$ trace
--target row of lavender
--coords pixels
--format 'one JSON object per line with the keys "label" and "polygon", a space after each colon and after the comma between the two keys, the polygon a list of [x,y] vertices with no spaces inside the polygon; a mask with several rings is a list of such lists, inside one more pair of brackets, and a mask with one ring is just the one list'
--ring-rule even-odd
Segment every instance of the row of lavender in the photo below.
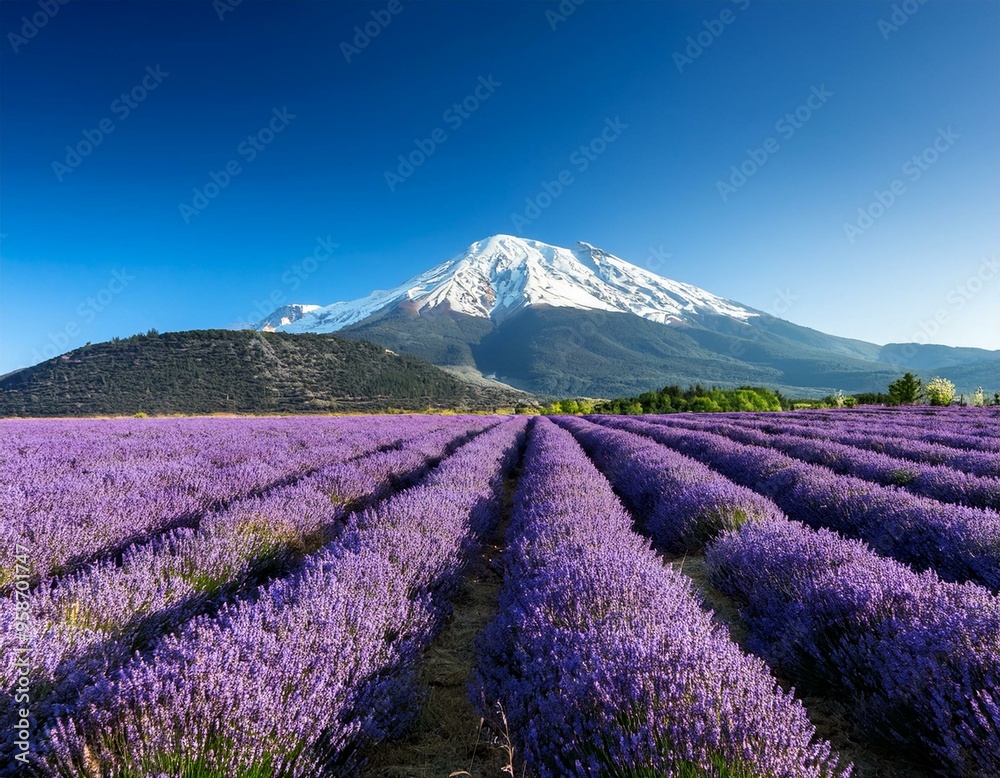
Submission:
{"label": "row of lavender", "polygon": [[[996,438],[1000,431],[1000,413],[996,408],[978,409],[904,407],[893,408],[877,407],[858,408],[847,412],[848,419],[855,419],[862,423],[866,421],[888,422],[905,433],[917,437],[933,438],[938,436],[951,437],[957,441],[963,438],[977,437],[985,442],[990,449],[996,450],[997,442]],[[805,411],[795,416],[805,421],[817,421],[821,423],[832,420],[843,421],[843,411]]]}
{"label": "row of lavender", "polygon": [[[799,687],[848,700],[860,732],[915,747],[954,775],[985,776],[1000,770],[1000,721],[996,598],[980,586],[948,584],[876,556],[866,546],[791,523],[771,500],[648,438],[679,431],[643,423],[638,435],[579,420],[560,420],[587,449],[586,455],[569,434],[540,419],[532,433],[511,525],[501,612],[484,637],[473,697],[488,716],[502,702],[515,739],[536,771],[544,775],[741,774],[784,776],[846,774],[792,696],[779,690],[764,663],[743,654],[703,612],[686,579],[663,565],[630,528],[631,521],[588,456],[604,471],[659,548],[679,552],[709,545],[712,581],[742,604],[754,650]],[[201,517],[198,528],[172,531],[33,590],[33,620],[48,629],[33,691],[47,706],[33,756],[38,773],[49,775],[355,775],[374,744],[402,734],[420,705],[416,675],[423,651],[439,628],[463,566],[497,519],[500,484],[513,465],[525,424],[482,419],[451,423],[407,420],[392,443],[315,468],[257,497],[245,497]]]}
{"label": "row of lavender", "polygon": [[932,572],[917,573],[900,563],[878,556],[865,544],[789,520],[771,500],[735,484],[705,466],[645,436],[570,418],[559,422],[572,431],[646,527],[656,546],[675,552],[694,551],[706,544],[709,581],[742,605],[741,616],[750,636],[750,646],[776,671],[806,691],[842,700],[860,736],[901,746],[942,774],[986,778],[1000,772],[1000,600],[980,585],[947,583]]}
{"label": "row of lavender", "polygon": [[793,427],[801,434],[846,443],[878,452],[932,464],[947,464],[975,475],[1000,475],[1000,444],[996,441],[1000,433],[1000,413],[993,410],[979,411],[972,417],[957,414],[954,410],[916,411],[882,409],[878,411],[858,410],[831,412],[806,412],[791,414],[716,414],[714,419],[768,425],[777,423],[784,427]]}
{"label": "row of lavender", "polygon": [[800,703],[779,689],[763,663],[744,654],[700,607],[686,578],[665,566],[631,529],[631,521],[604,478],[569,434],[540,419],[531,435],[509,529],[500,612],[482,637],[479,667],[472,694],[488,717],[498,702],[530,769],[540,776],[651,775],[732,775],[819,776],[846,774],[827,742],[819,741]]}
{"label": "row of lavender", "polygon": [[[226,600],[254,593],[254,587],[273,574],[282,574],[297,561],[338,536],[349,509],[385,497],[390,491],[418,478],[452,447],[492,422],[416,420],[393,431],[392,436],[407,435],[402,446],[322,467],[293,484],[276,488],[261,496],[238,500],[203,517],[198,530],[178,528],[125,551],[121,558],[104,559],[74,574],[45,582],[27,599],[36,648],[30,656],[31,693],[36,721],[43,722],[78,699],[82,690],[120,667],[131,655],[200,613],[213,610]],[[23,602],[9,598],[0,600],[0,650],[9,657],[20,640],[13,626]],[[0,669],[0,696],[9,701],[26,668],[7,665]],[[2,723],[14,706],[3,706]],[[354,452],[352,444],[343,453]]]}
{"label": "row of lavender", "polygon": [[[35,592],[33,617],[52,622],[42,638],[35,695],[47,689],[44,746],[35,756],[40,771],[53,774],[182,774],[193,768],[212,774],[259,771],[286,775],[350,774],[364,758],[364,745],[401,733],[415,709],[414,675],[420,654],[440,620],[442,606],[459,566],[453,556],[449,570],[426,569],[442,551],[440,538],[422,524],[442,519],[452,532],[461,520],[483,533],[495,520],[497,477],[488,478],[491,457],[505,457],[499,475],[510,467],[510,437],[520,435],[517,422],[465,445],[419,486],[401,493],[369,513],[351,517],[347,531],[337,535],[294,576],[280,578],[256,596],[221,606],[219,613],[178,625],[193,593],[216,593],[214,588],[247,577],[247,563],[262,556],[247,536],[283,540],[290,528],[299,538],[329,524],[339,506],[330,506],[331,495],[342,502],[351,474],[363,480],[372,465],[400,452],[384,452],[325,469],[259,499],[243,500],[205,518],[199,531],[181,530]],[[733,758],[734,748],[748,764],[800,764],[795,774],[817,774],[808,764],[826,764],[826,747],[809,745],[812,731],[799,708],[780,695],[760,667],[745,669],[737,651],[710,624],[678,577],[666,572],[681,617],[701,619],[700,641],[690,637],[677,651],[710,663],[726,681],[726,696],[713,692],[712,681],[700,687],[715,701],[715,711],[678,721],[697,752],[685,751],[692,759]],[[736,725],[750,710],[786,727],[791,743],[764,745],[763,730],[747,741]],[[698,730],[722,710],[729,749],[718,750]],[[441,486],[455,487],[478,499],[449,512],[450,495]],[[152,632],[152,646],[143,656],[130,661],[130,649]],[[425,434],[420,444],[426,454],[449,439]],[[385,473],[366,488],[385,488]],[[176,636],[155,637],[168,626],[175,627]],[[282,735],[281,725],[291,722],[292,737]],[[691,668],[685,679],[699,679],[700,669]]]}
{"label": "row of lavender", "polygon": [[[729,423],[775,435],[793,434],[812,440],[838,443],[904,460],[931,465],[943,465],[975,476],[1000,477],[1000,451],[985,450],[979,447],[982,439],[980,435],[971,435],[963,428],[964,447],[950,446],[906,436],[905,427],[897,422],[897,413],[888,412],[875,416],[855,411],[844,412],[832,417],[798,414],[716,414],[712,420],[718,423]],[[935,430],[926,421],[924,432]]]}
{"label": "row of lavender", "polygon": [[645,422],[633,418],[603,417],[602,423],[648,436],[705,463],[731,480],[771,498],[788,516],[815,527],[825,527],[869,543],[875,551],[921,569],[934,569],[944,580],[977,582],[997,591],[1000,587],[1000,515],[996,511],[944,503],[848,475],[838,475],[825,466],[806,463],[771,448],[737,442],[723,435],[692,428],[690,424],[673,422],[671,416]]}
{"label": "row of lavender", "polygon": [[[65,775],[228,774],[352,774],[365,757],[365,746],[402,733],[416,709],[415,673],[421,652],[439,625],[446,600],[472,544],[495,523],[499,479],[508,471],[523,425],[512,421],[465,444],[420,484],[363,513],[351,516],[343,533],[334,520],[357,495],[382,496],[388,488],[386,462],[410,462],[410,473],[421,472],[421,458],[405,459],[412,445],[425,457],[446,450],[455,430],[436,436],[430,431],[401,451],[381,452],[326,468],[259,498],[241,500],[203,518],[199,530],[181,529],[34,591],[33,619],[47,625],[36,658],[34,695],[45,694],[41,748],[32,755],[40,773]],[[653,676],[657,696],[667,687],[687,705],[683,685],[696,682],[713,709],[681,711],[676,722],[688,746],[663,750],[673,730],[656,731],[660,759],[701,764],[740,760],[755,766],[791,765],[794,775],[823,775],[836,764],[825,744],[812,744],[813,731],[800,707],[776,689],[761,665],[749,664],[700,611],[687,586],[646,553],[647,572],[667,577],[656,594],[674,594],[676,608],[663,610],[660,627],[683,639],[674,658],[701,661],[673,683]],[[293,575],[281,577],[253,596],[222,603],[218,612],[189,620],[192,607],[247,579],[262,559],[308,553],[310,536],[327,544]],[[740,723],[748,714],[763,715],[770,727],[782,726],[789,742],[771,742],[760,725],[749,740]],[[700,729],[722,713],[725,723],[707,736]],[[694,637],[677,627],[694,619],[701,627]],[[637,543],[623,520],[614,529]],[[669,700],[659,699],[652,715],[670,708]],[[129,657],[145,640],[151,645],[141,656]],[[705,666],[717,672],[715,680],[701,679]],[[635,589],[625,577],[615,591]],[[668,657],[660,657],[658,669],[672,665]]]}
{"label": "row of lavender", "polygon": [[[689,417],[669,419],[657,417],[652,420],[672,426],[718,433],[740,442],[772,448],[804,461],[825,466],[841,474],[851,475],[885,485],[899,486],[913,493],[936,500],[996,510],[1000,507],[1000,477],[969,474],[948,465],[923,463],[874,451],[869,447],[860,447],[836,440],[840,426],[835,422],[830,422],[823,437],[794,423],[785,423],[780,419],[768,425],[768,430],[761,429],[755,424],[737,419],[725,420],[698,419]],[[867,434],[869,441],[885,441],[888,432],[876,431]]]}
{"label": "row of lavender", "polygon": [[[305,562],[248,596],[225,602],[215,611],[188,621],[133,657],[80,688],[75,702],[55,709],[32,756],[39,773],[57,775],[293,775],[354,774],[365,756],[365,745],[399,733],[413,715],[419,694],[414,680],[420,653],[439,627],[458,574],[480,537],[496,522],[500,481],[512,465],[525,422],[467,421],[448,424],[448,435],[425,435],[415,445],[426,449],[459,446],[418,483],[346,518],[346,526],[330,536],[320,533],[324,545],[304,558]],[[343,507],[342,470],[318,473],[274,495],[265,512],[236,510],[233,527],[250,514],[265,527],[324,527]],[[354,490],[380,496],[389,488],[385,473],[366,484],[390,451],[356,461]],[[217,532],[214,515],[201,529],[206,533]]]}
{"label": "row of lavender", "polygon": [[[1000,431],[1000,416],[996,407],[978,408],[910,406],[861,406],[846,411],[851,418],[862,420],[866,419],[891,420],[896,426],[908,428],[928,434],[959,432],[993,437]],[[845,414],[844,409],[805,410],[797,413],[797,417],[822,421],[839,418]]]}
{"label": "row of lavender", "polygon": [[79,567],[163,531],[180,526],[196,527],[205,512],[291,482],[324,466],[388,446],[400,438],[395,420],[343,419],[202,419],[93,420],[68,424],[55,420],[6,421],[1,425],[0,466],[6,477],[0,483],[0,585],[8,583],[16,542],[31,547],[33,573],[40,578]]}

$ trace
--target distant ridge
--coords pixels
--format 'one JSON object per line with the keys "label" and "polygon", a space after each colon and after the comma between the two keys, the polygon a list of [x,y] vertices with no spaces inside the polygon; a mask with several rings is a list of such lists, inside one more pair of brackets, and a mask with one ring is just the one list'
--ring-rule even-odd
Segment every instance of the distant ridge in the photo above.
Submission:
{"label": "distant ridge", "polygon": [[0,416],[56,416],[158,414],[367,412],[395,409],[416,411],[430,409],[490,410],[530,399],[523,394],[496,386],[474,385],[414,357],[394,354],[377,345],[325,335],[293,336],[287,334],[221,330],[192,331],[138,336],[84,347],[0,379]]}

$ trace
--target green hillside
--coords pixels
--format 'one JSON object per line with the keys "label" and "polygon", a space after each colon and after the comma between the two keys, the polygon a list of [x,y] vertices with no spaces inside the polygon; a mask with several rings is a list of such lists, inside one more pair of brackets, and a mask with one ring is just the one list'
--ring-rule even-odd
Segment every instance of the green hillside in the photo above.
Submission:
{"label": "green hillside", "polygon": [[383,347],[328,335],[295,335],[246,331],[206,330],[136,336],[88,346],[0,379],[0,416],[48,416],[240,412],[246,413],[373,412],[391,409],[414,410],[452,408],[469,410],[502,407],[525,401],[525,395],[501,389],[471,385],[417,358],[388,352]]}

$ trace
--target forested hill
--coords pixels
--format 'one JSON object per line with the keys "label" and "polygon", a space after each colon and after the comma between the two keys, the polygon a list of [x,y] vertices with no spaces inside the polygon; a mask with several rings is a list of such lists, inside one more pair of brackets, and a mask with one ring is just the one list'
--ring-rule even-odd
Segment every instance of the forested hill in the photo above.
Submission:
{"label": "forested hill", "polygon": [[153,333],[87,346],[0,379],[0,416],[50,416],[193,413],[292,413],[438,409],[491,409],[524,402],[526,395],[502,389],[473,385],[410,355],[397,355],[373,344],[325,335],[299,335],[221,330],[199,330],[159,334]]}

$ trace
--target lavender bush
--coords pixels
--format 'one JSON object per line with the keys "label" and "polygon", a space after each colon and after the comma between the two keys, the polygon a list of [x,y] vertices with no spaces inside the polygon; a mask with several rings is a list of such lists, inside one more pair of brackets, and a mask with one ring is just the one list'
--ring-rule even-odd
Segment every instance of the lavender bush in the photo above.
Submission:
{"label": "lavender bush", "polygon": [[233,501],[288,484],[323,466],[391,444],[397,439],[398,421],[386,417],[379,419],[268,419],[18,420],[0,421],[0,514],[0,585],[10,581],[15,541],[30,547],[34,575],[37,579],[72,570],[172,528],[197,526],[203,514]]}
{"label": "lavender bush", "polygon": [[214,618],[200,617],[88,693],[76,712],[50,729],[37,765],[44,775],[135,776],[166,774],[290,776],[353,775],[365,760],[365,747],[402,733],[414,716],[420,696],[414,678],[421,653],[442,623],[448,600],[471,549],[497,519],[499,484],[512,465],[524,422],[512,419],[475,438],[442,463],[420,483],[355,516],[338,540],[312,557],[298,574],[272,583],[257,599],[226,607]]}
{"label": "lavender bush", "polygon": [[744,605],[741,612],[751,633],[754,650],[802,687],[843,698],[860,729],[910,753],[922,754],[928,766],[943,775],[986,778],[1000,773],[1000,601],[979,585],[944,583],[931,572],[916,573],[900,563],[876,556],[864,544],[785,520],[748,524],[719,538],[707,551],[711,582]]}
{"label": "lavender bush", "polygon": [[[730,422],[695,421],[669,422],[660,418],[652,421],[720,434],[742,443],[770,447],[803,461],[828,467],[837,473],[851,475],[885,485],[900,486],[913,493],[941,501],[992,509],[1000,508],[1000,478],[975,476],[947,466],[920,463],[875,452],[869,447],[861,448],[836,442],[827,437],[822,439],[804,438],[795,432],[789,434],[784,426],[772,425],[769,432]],[[872,441],[882,440],[877,433],[872,433]],[[830,435],[836,434],[836,428],[831,425]]]}
{"label": "lavender bush", "polygon": [[606,482],[569,434],[542,418],[532,431],[510,528],[500,612],[481,640],[479,665],[471,693],[486,716],[500,703],[529,768],[544,776],[751,776],[816,776],[838,774],[838,762],[827,743],[818,742],[802,705],[780,690],[762,662],[743,654],[700,607],[686,578],[663,565],[630,528],[630,520]]}
{"label": "lavender bush", "polygon": [[[962,449],[1000,452],[1000,414],[994,409],[929,408],[919,409],[889,409],[882,408],[873,410],[861,409],[845,411],[806,411],[788,416],[786,421],[821,430],[832,422],[853,427],[857,431],[863,431],[874,425],[890,430],[893,437],[897,437]],[[743,418],[762,418],[761,414],[745,414]]]}
{"label": "lavender bush", "polygon": [[[424,473],[432,460],[443,455],[459,434],[479,431],[486,421],[468,430],[452,421],[441,430],[422,422],[410,425],[408,432],[418,436],[402,449],[391,449],[327,466],[291,485],[273,490],[265,496],[241,500],[204,517],[199,530],[180,529],[125,552],[120,562],[104,561],[39,589],[30,600],[30,621],[37,626],[34,651],[30,657],[34,714],[38,722],[45,722],[52,711],[74,703],[84,688],[118,668],[135,651],[153,642],[159,634],[221,604],[227,597],[243,593],[263,576],[281,571],[286,565],[336,538],[349,507],[384,497],[395,487]],[[18,639],[13,629],[16,603],[9,598],[0,600],[0,648],[5,656],[11,656]],[[22,672],[7,663],[0,670],[0,694],[12,700],[14,685]],[[10,726],[3,726],[1,743],[12,735]],[[6,709],[0,720],[6,725]]]}
{"label": "lavender bush", "polygon": [[827,527],[866,541],[878,552],[922,569],[932,568],[949,581],[977,581],[995,590],[1000,588],[1000,514],[994,511],[945,504],[913,495],[895,487],[886,487],[848,476],[838,476],[825,467],[804,463],[766,447],[742,444],[720,435],[621,418],[599,417],[605,425],[642,434],[706,463],[732,480],[770,497],[788,516],[816,527]]}
{"label": "lavender bush", "polygon": [[571,432],[642,524],[643,529],[657,547],[675,553],[697,550],[724,529],[737,527],[746,521],[781,516],[780,510],[771,500],[721,477],[705,465],[657,443],[648,437],[605,427],[574,417],[558,417],[556,421]]}
{"label": "lavender bush", "polygon": [[769,434],[791,434],[814,440],[827,440],[916,462],[947,466],[976,476],[1000,477],[1000,452],[970,450],[899,436],[897,424],[890,418],[866,418],[862,425],[848,417],[836,418],[820,423],[806,423],[796,416],[783,416],[776,418],[748,417],[727,417],[727,421],[740,426],[756,429]]}

